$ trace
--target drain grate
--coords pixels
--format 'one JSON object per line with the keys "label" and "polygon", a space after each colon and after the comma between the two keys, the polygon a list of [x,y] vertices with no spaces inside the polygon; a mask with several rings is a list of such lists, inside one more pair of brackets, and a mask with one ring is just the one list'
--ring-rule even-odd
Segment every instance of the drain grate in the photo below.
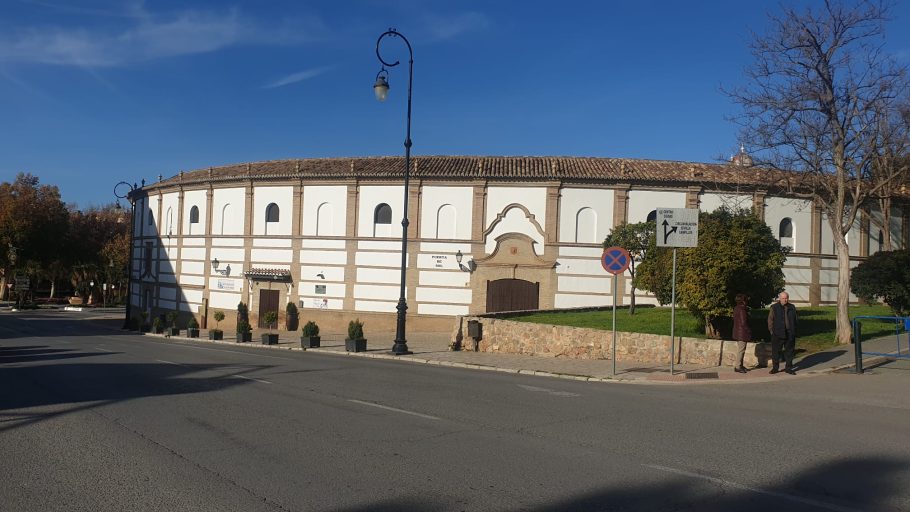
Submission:
{"label": "drain grate", "polygon": [[688,373],[684,375],[687,380],[692,379],[718,379],[718,372],[703,372],[701,373]]}

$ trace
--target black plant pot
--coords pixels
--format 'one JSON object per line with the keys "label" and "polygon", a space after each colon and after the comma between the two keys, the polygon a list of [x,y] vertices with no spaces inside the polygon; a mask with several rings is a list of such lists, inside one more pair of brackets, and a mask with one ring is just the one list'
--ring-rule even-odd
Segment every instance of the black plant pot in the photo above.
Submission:
{"label": "black plant pot", "polygon": [[278,334],[272,334],[266,333],[261,335],[261,343],[264,345],[278,345]]}
{"label": "black plant pot", "polygon": [[358,339],[354,340],[350,339],[345,339],[345,345],[346,351],[351,352],[361,352],[366,351],[367,345],[367,339]]}
{"label": "black plant pot", "polygon": [[252,335],[251,331],[246,333],[237,333],[237,341],[238,343],[243,342],[251,342],[252,340]]}
{"label": "black plant pot", "polygon": [[208,334],[209,340],[222,340],[223,338],[223,331],[215,329],[208,331]]}
{"label": "black plant pot", "polygon": [[142,325],[139,330],[143,333],[150,332],[150,327],[146,325]]}
{"label": "black plant pot", "polygon": [[187,336],[190,338],[198,338],[199,336],[199,329],[197,328],[188,328],[187,331]]}
{"label": "black plant pot", "polygon": [[301,336],[300,341],[302,348],[319,348],[320,346],[321,336]]}
{"label": "black plant pot", "polygon": [[170,336],[179,336],[180,332],[180,329],[175,327],[171,327],[166,330],[167,334]]}

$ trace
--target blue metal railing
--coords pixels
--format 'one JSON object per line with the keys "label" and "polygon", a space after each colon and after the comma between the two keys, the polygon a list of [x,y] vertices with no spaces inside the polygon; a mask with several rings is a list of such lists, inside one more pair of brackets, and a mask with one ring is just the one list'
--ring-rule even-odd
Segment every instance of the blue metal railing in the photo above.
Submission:
{"label": "blue metal railing", "polygon": [[[910,334],[908,334],[908,350],[906,354],[902,354],[900,342],[901,334],[901,330],[910,331],[910,317],[882,316],[855,316],[852,321],[854,342],[855,358],[855,373],[860,374],[864,372],[862,359],[863,355],[880,356],[897,359],[910,359]],[[896,352],[892,353],[874,352],[863,352],[861,346],[862,341],[861,336],[861,319],[865,319],[894,322],[895,326]]]}

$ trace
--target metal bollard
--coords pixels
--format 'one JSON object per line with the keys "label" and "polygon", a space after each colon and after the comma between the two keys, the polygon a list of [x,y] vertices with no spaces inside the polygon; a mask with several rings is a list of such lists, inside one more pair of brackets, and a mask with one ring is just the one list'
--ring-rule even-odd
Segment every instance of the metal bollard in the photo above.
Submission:
{"label": "metal bollard", "polygon": [[861,325],[858,319],[853,319],[853,339],[855,354],[855,374],[861,374],[864,372],[862,359],[861,338]]}

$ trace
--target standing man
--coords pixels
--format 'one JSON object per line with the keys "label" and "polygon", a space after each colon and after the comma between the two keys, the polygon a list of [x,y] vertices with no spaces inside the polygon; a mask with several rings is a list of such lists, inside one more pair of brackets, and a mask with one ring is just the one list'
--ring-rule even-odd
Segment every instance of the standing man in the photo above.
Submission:
{"label": "standing man", "polygon": [[748,323],[749,313],[747,304],[748,296],[742,293],[738,293],[735,297],[736,304],[733,311],[733,339],[737,341],[737,352],[733,370],[738,373],[747,373],[743,363],[747,342],[752,341],[752,332]]}
{"label": "standing man", "polygon": [[795,376],[796,373],[792,366],[795,345],[797,316],[795,306],[789,303],[789,294],[781,291],[778,296],[778,301],[771,305],[768,318],[768,329],[771,335],[772,353],[772,364],[771,375],[779,372],[780,349],[783,344],[786,364],[784,372]]}

